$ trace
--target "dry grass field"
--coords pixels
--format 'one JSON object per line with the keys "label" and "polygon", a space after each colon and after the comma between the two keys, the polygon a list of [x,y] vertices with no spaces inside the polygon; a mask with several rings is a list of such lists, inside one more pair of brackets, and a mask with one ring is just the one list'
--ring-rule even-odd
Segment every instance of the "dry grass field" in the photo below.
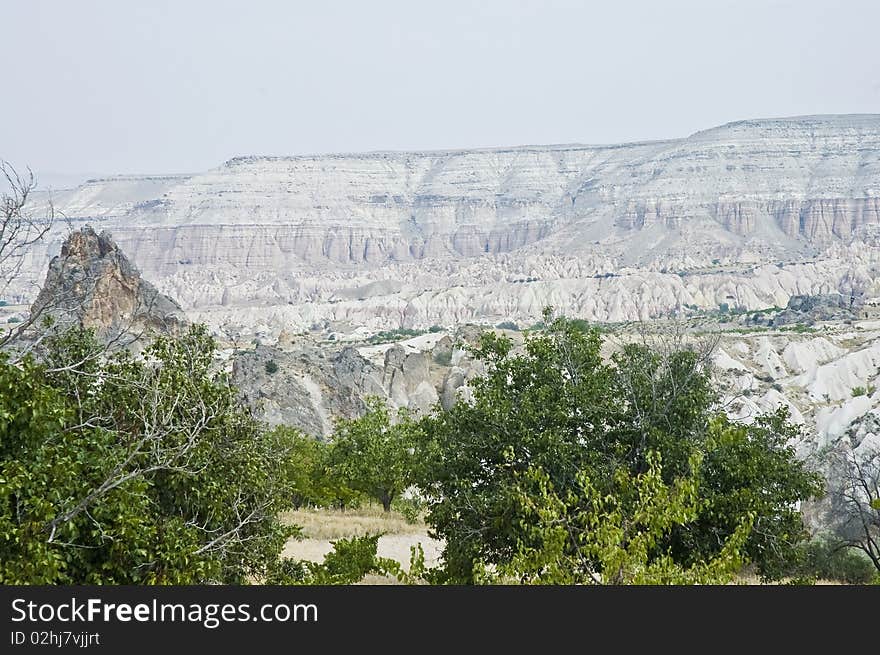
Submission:
{"label": "dry grass field", "polygon": [[[282,521],[303,527],[303,538],[289,540],[281,556],[320,562],[332,548],[331,540],[380,533],[377,555],[398,561],[405,569],[409,568],[411,547],[421,544],[424,552],[426,566],[436,565],[442,549],[442,543],[428,536],[424,522],[408,523],[402,515],[393,511],[385,513],[380,506],[367,506],[353,510],[299,510],[283,513]],[[364,582],[368,584],[387,584],[390,580],[377,576],[369,576]]]}

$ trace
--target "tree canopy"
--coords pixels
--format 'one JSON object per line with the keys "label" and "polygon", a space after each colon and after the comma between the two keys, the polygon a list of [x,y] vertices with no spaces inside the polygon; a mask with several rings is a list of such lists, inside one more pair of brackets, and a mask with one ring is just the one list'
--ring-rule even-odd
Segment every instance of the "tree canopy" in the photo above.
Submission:
{"label": "tree canopy", "polygon": [[[602,357],[603,341],[599,332],[560,318],[547,318],[545,330],[527,336],[521,353],[514,353],[510,339],[486,333],[473,353],[487,364],[486,375],[470,382],[473,399],[425,419],[419,482],[432,499],[426,519],[436,535],[445,540],[444,564],[449,582],[474,582],[476,564],[505,567],[531,549],[542,550],[546,537],[527,528],[528,505],[522,502],[522,476],[539,475],[549,507],[587,493],[616,498],[625,480],[638,487],[647,475],[673,487],[683,480],[693,480],[701,498],[686,521],[669,521],[647,548],[648,565],[668,560],[685,569],[725,557],[724,546],[740,538],[748,523],[748,537],[738,550],[767,577],[777,576],[806,534],[795,504],[822,491],[818,476],[808,472],[786,445],[794,430],[783,412],[761,418],[749,426],[729,422],[718,407],[705,351],[683,343],[660,349],[641,342],[622,345],[610,359]],[[625,516],[636,507],[604,508]],[[578,554],[573,543],[566,543],[569,558]],[[591,563],[601,575],[601,557]],[[662,468],[651,468],[654,460],[663,462]],[[695,456],[702,464],[694,470]]]}
{"label": "tree canopy", "polygon": [[617,471],[612,482],[613,493],[604,494],[597,489],[585,472],[579,473],[573,488],[561,497],[553,488],[547,475],[539,469],[530,469],[523,480],[518,499],[523,512],[522,528],[528,539],[519,541],[517,550],[510,561],[501,564],[495,572],[478,571],[477,579],[490,582],[516,581],[531,584],[717,584],[729,582],[740,570],[744,561],[743,547],[752,529],[752,517],[747,513],[733,532],[706,561],[698,559],[683,565],[660,547],[675,528],[687,528],[699,515],[699,457],[691,458],[691,474],[667,485],[662,479],[660,457],[650,453],[646,472],[634,476],[622,468]]}
{"label": "tree canopy", "polygon": [[262,575],[275,561],[291,530],[279,523],[278,512],[289,506],[293,491],[280,466],[291,450],[284,434],[267,431],[238,402],[233,389],[214,365],[214,343],[202,326],[195,326],[180,338],[160,337],[138,358],[123,350],[108,356],[88,330],[74,330],[48,339],[41,363],[27,356],[17,367],[0,358],[0,553],[0,579],[3,583],[136,584],[239,583]]}
{"label": "tree canopy", "polygon": [[392,501],[413,482],[414,452],[419,426],[405,410],[399,412],[396,423],[392,423],[391,417],[385,403],[376,397],[368,401],[366,414],[358,418],[338,421],[334,432],[330,454],[330,475],[345,483],[350,488],[361,492],[381,502],[385,511],[390,511]]}

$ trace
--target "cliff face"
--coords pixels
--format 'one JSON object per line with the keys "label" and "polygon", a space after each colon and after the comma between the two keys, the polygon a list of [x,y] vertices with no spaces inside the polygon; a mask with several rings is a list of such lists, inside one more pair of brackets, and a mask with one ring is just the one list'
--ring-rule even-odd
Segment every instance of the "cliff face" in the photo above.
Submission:
{"label": "cliff face", "polygon": [[[418,414],[431,412],[439,401],[444,408],[450,408],[461,395],[469,393],[466,382],[486,370],[481,362],[475,360],[463,345],[475,345],[481,331],[473,326],[463,326],[453,334],[431,333],[403,342],[358,347],[330,342],[320,342],[309,336],[281,340],[274,346],[259,345],[252,350],[236,353],[232,366],[232,380],[244,401],[251,405],[259,416],[271,424],[287,424],[319,437],[330,436],[335,418],[353,418],[364,414],[368,397],[381,396],[392,408],[406,408]],[[513,340],[521,344],[521,335],[512,333]]]}
{"label": "cliff face", "polygon": [[182,311],[176,302],[157,291],[155,287],[143,278],[106,231],[98,235],[90,226],[69,234],[62,247],[60,255],[54,258],[50,264],[43,286],[31,309],[31,315],[36,313],[51,317],[60,324],[76,324],[95,329],[101,337],[111,338],[125,331],[132,336],[147,331],[162,333],[174,333],[186,322]]}
{"label": "cliff face", "polygon": [[[880,115],[802,117],[733,123],[677,140],[607,146],[570,145],[461,151],[237,158],[201,175],[95,180],[55,197],[58,209],[74,221],[101,221],[156,286],[213,323],[232,322],[236,331],[247,328],[239,313],[266,325],[289,320],[301,328],[320,320],[349,320],[373,326],[430,325],[445,315],[458,320],[538,320],[541,307],[549,301],[570,315],[597,320],[626,320],[662,315],[688,303],[710,308],[732,300],[747,308],[785,304],[790,295],[830,292],[850,268],[867,271],[876,265],[874,248],[863,243],[880,222]],[[395,290],[356,298],[358,288],[395,281]],[[796,277],[761,267],[779,263],[800,267]]]}
{"label": "cliff face", "polygon": [[[880,221],[880,115],[793,118],[734,123],[678,140],[614,146],[555,146],[445,152],[379,153],[278,158],[242,157],[206,173],[184,177],[123,178],[93,181],[61,200],[67,216],[114,219],[130,239],[143,238],[143,227],[160,228],[160,233],[140,242],[166,267],[179,266],[181,260],[203,265],[245,258],[254,266],[274,266],[282,259],[374,264],[442,255],[467,256],[505,252],[554,236],[568,226],[595,220],[625,232],[658,225],[688,231],[690,224],[708,220],[738,236],[752,234],[761,225],[815,244],[848,237],[863,225]],[[245,236],[236,226],[250,229]]]}

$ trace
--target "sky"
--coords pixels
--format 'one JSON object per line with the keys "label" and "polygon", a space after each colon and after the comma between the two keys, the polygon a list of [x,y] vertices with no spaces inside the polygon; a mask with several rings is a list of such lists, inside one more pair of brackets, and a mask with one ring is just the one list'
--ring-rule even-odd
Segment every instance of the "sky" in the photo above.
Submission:
{"label": "sky", "polygon": [[876,0],[617,0],[602,2],[551,0],[313,1],[227,0],[0,0],[2,21],[0,91],[0,157],[19,167],[31,166],[44,185],[101,174],[202,172],[238,155],[280,155],[381,150],[419,150],[562,143],[608,143],[677,137],[738,119],[823,113],[880,113],[880,2]]}

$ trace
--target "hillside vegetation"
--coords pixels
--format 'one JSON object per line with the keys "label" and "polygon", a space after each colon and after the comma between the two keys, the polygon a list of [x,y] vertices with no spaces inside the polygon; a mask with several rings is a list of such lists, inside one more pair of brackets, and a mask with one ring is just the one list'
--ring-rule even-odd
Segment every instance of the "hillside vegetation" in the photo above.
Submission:
{"label": "hillside vegetation", "polygon": [[[782,409],[746,424],[733,421],[717,408],[719,398],[707,366],[710,350],[676,343],[663,348],[633,342],[609,358],[602,357],[604,335],[584,324],[546,312],[544,328],[527,333],[523,348],[514,351],[510,338],[487,332],[471,350],[486,372],[470,381],[471,399],[421,416],[390,411],[376,398],[359,418],[337,420],[331,439],[319,440],[286,426],[270,427],[254,418],[216,362],[216,345],[202,326],[156,340],[140,355],[108,350],[81,327],[54,334],[21,361],[0,360],[0,581],[6,584],[163,583],[351,583],[377,576],[409,583],[519,583],[542,584],[720,583],[751,569],[766,580],[838,575],[842,580],[864,582],[873,575],[865,544],[838,536],[828,547],[813,545],[797,504],[827,493],[823,481],[795,457],[789,443],[798,430]],[[326,541],[333,549],[310,557],[290,539]],[[383,551],[382,534],[413,536]],[[401,564],[400,547],[412,546],[409,560]],[[880,513],[869,498],[865,511]]]}

